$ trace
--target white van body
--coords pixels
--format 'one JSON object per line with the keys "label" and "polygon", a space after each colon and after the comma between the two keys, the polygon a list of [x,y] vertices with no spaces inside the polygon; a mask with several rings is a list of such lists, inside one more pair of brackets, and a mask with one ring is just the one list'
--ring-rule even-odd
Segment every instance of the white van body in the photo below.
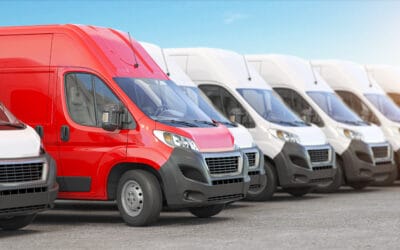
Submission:
{"label": "white van body", "polygon": [[[225,125],[229,130],[233,136],[235,145],[247,156],[248,160],[250,178],[251,178],[248,196],[255,196],[265,188],[265,172],[263,166],[263,162],[262,153],[261,153],[248,130],[239,124],[233,124],[222,115],[218,111],[214,109],[212,105],[204,95],[199,95],[200,91],[195,83],[191,80],[174,60],[174,59],[164,53],[163,49],[154,44],[143,42],[139,42],[164,72],[168,75],[173,82],[182,88],[183,92],[185,92],[194,103],[198,105],[200,109],[212,119]],[[204,105],[200,105],[201,102]]]}
{"label": "white van body", "polygon": [[[294,117],[301,123],[301,120],[289,110],[273,92],[271,88],[252,67],[247,64],[243,56],[233,52],[219,49],[203,48],[190,48],[186,49],[167,49],[166,53],[172,56],[175,60],[189,76],[211,100],[212,91],[208,95],[206,90],[207,86],[218,87],[229,93],[243,108],[253,122],[253,126],[246,126],[265,156],[267,161],[274,162],[277,169],[277,173],[280,185],[284,188],[299,188],[317,184],[331,182],[336,171],[334,165],[334,157],[331,146],[327,142],[326,138],[321,130],[314,125],[308,126],[307,124],[278,124],[281,120],[277,122],[271,122],[258,113],[239,91],[256,90],[271,92],[279,106],[285,113]],[[304,150],[305,154],[297,157],[304,157],[309,165],[307,172],[296,172],[300,169],[287,158],[292,157],[291,153],[296,154],[296,150],[300,151]],[[312,156],[313,152],[326,152],[328,157],[321,162]],[[288,149],[289,144],[295,144],[296,149]],[[231,115],[225,113],[225,116],[234,119]],[[286,139],[280,139],[281,135],[284,135]],[[325,168],[320,168],[322,164]]]}
{"label": "white van body", "polygon": [[[322,76],[328,83],[341,97],[351,107],[350,101],[356,98],[360,100],[370,111],[375,116],[375,120],[367,120],[371,117],[366,117],[365,119],[372,123],[376,123],[382,130],[385,136],[390,143],[397,156],[400,154],[400,110],[380,86],[374,79],[377,78],[382,79],[381,74],[374,70],[370,75],[364,66],[349,61],[326,60],[328,61],[313,61],[313,66],[319,71]],[[392,82],[393,87],[390,87],[391,89],[395,88],[395,82]],[[361,112],[361,110],[354,109],[355,112]],[[383,84],[389,87],[391,84]],[[347,92],[348,97],[344,96]],[[354,98],[353,97],[348,95],[354,95]],[[373,100],[376,100],[375,104]]]}
{"label": "white van body", "polygon": [[[336,154],[340,156],[340,161],[348,184],[355,188],[362,188],[366,186],[374,180],[385,180],[389,175],[391,166],[392,159],[390,155],[381,159],[375,159],[372,155],[372,150],[373,146],[380,147],[385,147],[390,152],[390,146],[387,142],[381,130],[375,126],[370,126],[362,121],[357,115],[350,111],[318,73],[312,70],[311,64],[309,62],[294,56],[278,55],[251,55],[246,57],[249,63],[255,67],[260,73],[273,87],[281,96],[300,116],[303,116],[300,104],[295,103],[296,102],[288,97],[298,96],[298,98],[304,100],[305,105],[313,109],[309,112],[315,112],[320,127],[324,132],[328,140],[335,150]],[[309,93],[314,93],[329,96],[330,100],[335,103],[334,107],[329,107],[331,110],[338,109],[346,115],[346,119],[351,120],[351,122],[344,122],[339,119],[334,119],[332,115],[328,115],[313,99]],[[373,162],[368,163],[356,157],[356,152],[361,152],[369,158]],[[376,168],[375,163],[381,161],[386,164],[384,168]],[[384,169],[383,173],[380,169]],[[295,101],[299,103],[300,100]]]}
{"label": "white van body", "polygon": [[384,65],[365,65],[366,69],[369,76],[378,84],[379,84],[389,97],[400,107],[400,66]]}

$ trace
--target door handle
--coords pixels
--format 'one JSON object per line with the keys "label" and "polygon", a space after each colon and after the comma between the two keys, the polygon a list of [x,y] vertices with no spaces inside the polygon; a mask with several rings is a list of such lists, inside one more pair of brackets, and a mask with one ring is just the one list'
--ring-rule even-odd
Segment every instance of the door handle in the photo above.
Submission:
{"label": "door handle", "polygon": [[70,131],[69,126],[65,125],[64,124],[61,128],[61,140],[66,142],[67,141],[69,140],[70,135]]}

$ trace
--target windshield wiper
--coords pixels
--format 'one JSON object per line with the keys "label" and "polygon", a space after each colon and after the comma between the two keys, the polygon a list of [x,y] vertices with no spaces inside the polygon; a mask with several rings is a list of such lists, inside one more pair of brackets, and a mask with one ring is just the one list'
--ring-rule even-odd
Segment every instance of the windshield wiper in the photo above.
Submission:
{"label": "windshield wiper", "polygon": [[357,125],[361,125],[366,123],[362,121],[358,121],[344,120],[337,120],[340,122],[350,124]]}
{"label": "windshield wiper", "polygon": [[190,120],[193,122],[197,123],[204,124],[212,126],[216,126],[217,125],[213,122],[202,120]]}
{"label": "windshield wiper", "polygon": [[4,122],[0,122],[0,126],[7,126],[17,128],[26,128],[26,125],[22,123],[16,123]]}
{"label": "windshield wiper", "polygon": [[237,124],[233,123],[234,122],[224,121],[219,121],[217,120],[214,122],[229,126],[237,127]]}
{"label": "windshield wiper", "polygon": [[171,119],[164,119],[160,120],[156,119],[156,121],[161,122],[167,122],[175,124],[179,124],[184,125],[188,127],[198,127],[197,125],[188,121],[177,120]]}

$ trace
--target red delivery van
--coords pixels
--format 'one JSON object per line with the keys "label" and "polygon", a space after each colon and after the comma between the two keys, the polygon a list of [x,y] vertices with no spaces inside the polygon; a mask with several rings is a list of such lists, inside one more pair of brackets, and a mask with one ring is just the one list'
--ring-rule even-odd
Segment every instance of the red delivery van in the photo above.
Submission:
{"label": "red delivery van", "polygon": [[226,204],[243,198],[249,187],[248,167],[242,153],[235,148],[233,138],[226,127],[216,124],[192,103],[162,71],[140,45],[127,34],[113,29],[79,25],[44,25],[46,26],[0,27],[0,98],[16,116],[36,129],[42,137],[46,149],[57,162],[57,180],[59,184],[59,199],[94,200],[116,200],[122,217],[128,225],[138,226],[151,224],[158,219],[162,207],[177,208],[188,208],[191,213],[199,217],[208,217],[218,214]]}

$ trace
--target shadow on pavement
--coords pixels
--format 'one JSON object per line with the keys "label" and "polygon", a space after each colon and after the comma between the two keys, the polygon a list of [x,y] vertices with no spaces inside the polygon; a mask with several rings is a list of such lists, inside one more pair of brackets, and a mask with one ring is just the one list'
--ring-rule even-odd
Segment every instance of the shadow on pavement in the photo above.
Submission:
{"label": "shadow on pavement", "polygon": [[21,230],[10,231],[6,231],[0,230],[0,240],[1,238],[18,237],[22,237],[27,235],[38,234],[36,233],[41,233],[40,231],[25,229],[19,229]]}

